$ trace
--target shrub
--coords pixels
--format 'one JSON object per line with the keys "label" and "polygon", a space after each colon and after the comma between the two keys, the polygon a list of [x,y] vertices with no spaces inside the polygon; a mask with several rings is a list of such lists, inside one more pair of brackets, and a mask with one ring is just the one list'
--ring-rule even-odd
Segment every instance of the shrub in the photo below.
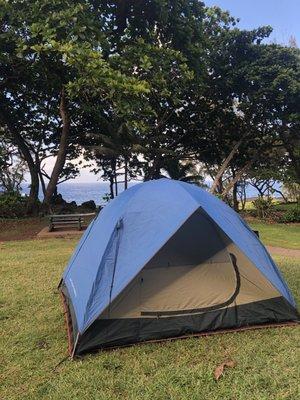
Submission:
{"label": "shrub", "polygon": [[268,217],[271,213],[272,205],[272,198],[268,197],[269,198],[259,197],[252,202],[256,212],[256,216],[260,218],[264,218]]}
{"label": "shrub", "polygon": [[288,209],[281,217],[279,222],[286,223],[291,223],[300,222],[300,205],[297,205],[292,208]]}
{"label": "shrub", "polygon": [[2,194],[0,197],[0,218],[13,218],[22,217],[26,215],[26,207],[27,199],[19,194],[17,193],[9,193],[7,194]]}

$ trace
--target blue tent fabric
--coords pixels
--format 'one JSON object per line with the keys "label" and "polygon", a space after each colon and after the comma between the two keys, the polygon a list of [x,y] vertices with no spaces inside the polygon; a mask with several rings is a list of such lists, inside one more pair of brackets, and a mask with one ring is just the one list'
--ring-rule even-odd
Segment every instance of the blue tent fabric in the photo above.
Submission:
{"label": "blue tent fabric", "polygon": [[86,307],[95,278],[108,242],[117,223],[120,217],[126,208],[127,205],[139,188],[139,184],[122,193],[116,200],[107,205],[95,219],[91,223],[81,240],[64,273],[63,278],[69,292],[76,315],[76,318],[79,331],[82,331],[84,327],[83,324]]}
{"label": "blue tent fabric", "polygon": [[205,191],[193,185],[181,182],[179,182],[191,195],[198,203],[226,234],[267,278],[292,305],[295,306],[295,301],[277,267],[266,249],[257,236],[240,216],[230,207],[216,197]]}
{"label": "blue tent fabric", "polygon": [[278,269],[265,248],[257,237],[240,217],[231,208],[211,194],[196,186],[182,182],[165,179],[161,179],[135,185],[124,192],[106,206],[91,224],[83,236],[66,269],[63,278],[73,305],[79,333],[83,333],[122,291],[151,259],[200,206],[273,285],[291,305],[295,305],[293,298]]}

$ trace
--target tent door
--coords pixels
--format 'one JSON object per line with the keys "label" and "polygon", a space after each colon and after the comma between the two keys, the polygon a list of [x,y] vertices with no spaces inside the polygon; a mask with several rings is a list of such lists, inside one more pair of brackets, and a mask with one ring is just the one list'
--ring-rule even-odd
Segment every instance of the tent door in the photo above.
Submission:
{"label": "tent door", "polygon": [[170,266],[145,269],[142,274],[141,279],[141,315],[148,316],[163,316],[181,314],[198,313],[213,310],[224,307],[232,303],[235,299],[239,292],[240,286],[240,278],[235,256],[230,253],[230,258],[227,262],[209,263],[203,263],[199,265]]}

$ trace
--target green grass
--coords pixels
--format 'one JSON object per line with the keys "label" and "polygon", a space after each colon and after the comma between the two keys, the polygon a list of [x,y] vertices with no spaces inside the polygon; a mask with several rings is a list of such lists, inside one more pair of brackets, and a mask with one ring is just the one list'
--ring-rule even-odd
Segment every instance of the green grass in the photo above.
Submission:
{"label": "green grass", "polygon": [[259,230],[260,238],[264,244],[272,246],[294,249],[300,249],[300,224],[276,224],[261,222],[251,221],[249,224],[253,230]]}
{"label": "green grass", "polygon": [[[0,398],[4,400],[15,399],[88,400],[92,399],[105,400],[134,400],[138,399],[161,400],[199,400],[203,399],[250,400],[299,399],[299,359],[296,346],[300,338],[298,327],[290,327],[189,339],[157,344],[148,344],[90,355],[78,361],[66,361],[54,368],[66,355],[66,337],[61,305],[56,290],[62,272],[75,244],[75,240],[57,240],[8,242],[0,244],[1,292],[0,352],[2,359]],[[279,264],[293,292],[299,296],[300,272],[297,260],[280,258]],[[215,367],[228,358],[236,361],[236,367],[225,371],[225,375],[216,383],[212,375]]]}

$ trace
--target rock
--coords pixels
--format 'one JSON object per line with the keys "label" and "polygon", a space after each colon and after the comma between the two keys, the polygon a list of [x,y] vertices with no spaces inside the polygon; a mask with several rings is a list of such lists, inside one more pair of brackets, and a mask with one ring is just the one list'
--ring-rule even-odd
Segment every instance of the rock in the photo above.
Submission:
{"label": "rock", "polygon": [[92,200],[84,202],[81,204],[81,208],[93,211],[97,210],[96,209],[96,205],[94,201]]}
{"label": "rock", "polygon": [[76,213],[77,209],[77,205],[75,201],[74,202],[68,203],[63,204],[60,210],[60,214],[70,214]]}
{"label": "rock", "polygon": [[66,204],[66,202],[63,198],[61,194],[58,194],[53,198],[51,203],[54,205],[59,205]]}

